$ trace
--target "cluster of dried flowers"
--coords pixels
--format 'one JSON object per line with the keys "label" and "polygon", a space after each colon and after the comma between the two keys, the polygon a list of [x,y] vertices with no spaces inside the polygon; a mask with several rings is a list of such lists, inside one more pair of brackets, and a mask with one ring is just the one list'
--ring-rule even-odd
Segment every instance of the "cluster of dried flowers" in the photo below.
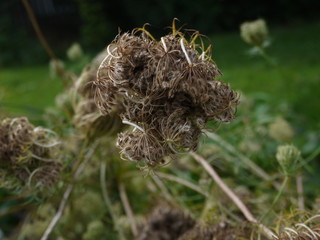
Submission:
{"label": "cluster of dried flowers", "polygon": [[165,163],[166,158],[171,158],[177,153],[196,150],[202,130],[208,120],[213,120],[219,122],[229,122],[234,118],[236,107],[239,103],[239,97],[229,86],[216,79],[220,72],[210,56],[210,47],[206,50],[194,42],[200,34],[194,33],[189,42],[182,34],[173,27],[171,34],[161,37],[160,41],[155,40],[145,29],[139,29],[132,32],[119,35],[108,47],[108,53],[98,69],[95,85],[95,97],[96,103],[101,112],[108,115],[116,108],[121,110],[120,114],[123,122],[134,127],[132,132],[127,131],[120,134],[117,143],[121,150],[122,157],[134,161],[144,161],[149,168],[153,168]]}
{"label": "cluster of dried flowers", "polygon": [[199,223],[183,212],[181,209],[165,205],[158,205],[151,213],[147,220],[145,225],[142,227],[136,240],[145,240],[149,239],[158,240],[210,240],[214,239],[219,240],[226,240],[247,239],[250,234],[249,228],[241,227],[233,227],[230,225],[223,222],[207,225]]}
{"label": "cluster of dried flowers", "polygon": [[180,209],[166,205],[160,205],[153,209],[153,210],[147,219],[145,225],[141,228],[136,240],[146,240],[150,239],[157,240],[165,240],[178,239],[182,235],[188,231],[193,228],[196,223],[192,218],[187,215]]}
{"label": "cluster of dried flowers", "polygon": [[42,186],[49,187],[57,180],[58,180],[62,165],[59,160],[60,144],[54,132],[41,127],[35,127],[29,123],[28,119],[24,117],[19,117],[21,118],[5,119],[0,123],[0,180],[0,186],[10,188],[15,188],[27,185],[27,186],[34,187]]}
{"label": "cluster of dried flowers", "polygon": [[102,115],[99,110],[95,104],[94,99],[94,92],[92,91],[93,83],[96,77],[96,73],[101,62],[105,56],[105,53],[101,53],[85,68],[79,78],[75,81],[74,85],[70,88],[70,92],[72,104],[74,110],[73,123],[75,124],[76,128],[82,131],[86,137],[98,137],[107,134],[111,135],[116,133],[121,130],[123,125],[117,113],[119,111],[115,109],[107,116]]}

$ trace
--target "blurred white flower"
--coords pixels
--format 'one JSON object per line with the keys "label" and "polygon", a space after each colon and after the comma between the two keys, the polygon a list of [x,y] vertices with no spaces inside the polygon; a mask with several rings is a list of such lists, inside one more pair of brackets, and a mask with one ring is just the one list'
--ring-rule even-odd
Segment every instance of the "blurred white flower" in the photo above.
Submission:
{"label": "blurred white flower", "polygon": [[263,19],[256,19],[258,20],[247,22],[245,22],[240,25],[241,35],[242,39],[249,44],[259,47],[265,47],[269,44],[267,39],[268,37],[268,29],[266,23]]}
{"label": "blurred white flower", "polygon": [[73,43],[67,51],[67,56],[69,59],[73,61],[81,59],[83,56],[83,52],[81,47],[79,43]]}

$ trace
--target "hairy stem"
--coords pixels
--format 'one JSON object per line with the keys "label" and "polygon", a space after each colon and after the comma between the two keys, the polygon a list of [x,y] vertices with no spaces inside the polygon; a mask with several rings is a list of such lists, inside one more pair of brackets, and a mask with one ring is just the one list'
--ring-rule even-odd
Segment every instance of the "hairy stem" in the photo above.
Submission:
{"label": "hairy stem", "polygon": [[265,236],[269,239],[278,239],[278,237],[269,229],[264,225],[263,224],[258,222],[258,220],[254,217],[250,211],[246,206],[240,199],[223,181],[217,173],[212,167],[204,158],[197,154],[193,152],[189,153],[197,162],[201,164],[208,173],[223,191],[235,204],[240,210],[248,221],[258,225],[259,227],[262,231]]}

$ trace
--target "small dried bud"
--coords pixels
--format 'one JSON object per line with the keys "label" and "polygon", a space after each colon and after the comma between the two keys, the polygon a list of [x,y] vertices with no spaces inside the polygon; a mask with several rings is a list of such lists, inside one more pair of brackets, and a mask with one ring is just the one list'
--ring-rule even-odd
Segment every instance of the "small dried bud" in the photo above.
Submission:
{"label": "small dried bud", "polygon": [[61,76],[65,70],[64,69],[64,63],[60,60],[50,60],[49,64],[49,68],[50,76],[51,78],[55,78]]}
{"label": "small dried bud", "polygon": [[249,44],[260,47],[262,47],[268,36],[268,29],[266,23],[263,19],[257,19],[257,20],[249,22],[245,22],[241,24],[240,28],[241,32],[241,36],[243,40]]}
{"label": "small dried bud", "polygon": [[290,142],[292,139],[294,135],[294,132],[291,126],[286,120],[281,117],[277,117],[275,121],[269,126],[269,135],[274,139],[280,142]]}
{"label": "small dried bud", "polygon": [[69,59],[73,61],[81,59],[83,56],[83,52],[81,47],[79,43],[73,43],[67,51],[67,55]]}
{"label": "small dried bud", "polygon": [[276,159],[277,159],[284,173],[284,174],[289,175],[295,170],[297,163],[299,160],[301,156],[301,153],[295,146],[291,145],[283,145],[278,147],[276,155]]}

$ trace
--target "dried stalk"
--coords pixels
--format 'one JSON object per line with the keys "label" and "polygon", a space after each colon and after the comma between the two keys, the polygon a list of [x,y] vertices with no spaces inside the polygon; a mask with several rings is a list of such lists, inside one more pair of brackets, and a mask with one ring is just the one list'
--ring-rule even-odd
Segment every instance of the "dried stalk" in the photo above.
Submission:
{"label": "dried stalk", "polygon": [[154,181],[156,184],[160,189],[165,198],[170,202],[175,202],[174,198],[171,195],[169,191],[164,184],[160,178],[156,175],[154,175],[152,174],[151,176]]}
{"label": "dried stalk", "polygon": [[[63,79],[62,80],[66,79],[70,79],[74,81],[76,79],[76,75],[74,73],[66,71],[62,68],[58,66],[60,66],[59,61],[54,52],[48,43],[42,32],[40,27],[28,0],[22,0],[22,2],[25,8],[33,28],[41,44],[47,53],[48,55],[53,61],[57,68],[59,76]],[[66,85],[65,81],[62,83]]]}
{"label": "dried stalk", "polygon": [[205,197],[209,197],[209,194],[201,189],[201,188],[194,184],[186,180],[175,176],[170,174],[160,173],[160,172],[156,174],[158,175],[162,178],[167,179],[167,180],[176,182],[189,188],[205,196]]}
{"label": "dried stalk", "polygon": [[35,31],[38,38],[44,48],[49,56],[51,56],[49,57],[55,61],[57,61],[58,60],[56,56],[43,35],[38,23],[31,7],[28,0],[22,0],[22,2],[25,7],[29,18]]}
{"label": "dried stalk", "polygon": [[[51,221],[46,230],[41,238],[41,240],[47,240],[49,236],[58,222],[62,216],[66,205],[69,198],[75,186],[75,183],[70,183],[72,184],[69,184],[65,192],[64,193],[57,212]],[[76,180],[78,179],[85,166],[92,156],[96,147],[98,142],[94,142],[89,150],[83,160],[80,157],[80,163],[76,171],[73,176],[73,179]]]}
{"label": "dried stalk", "polygon": [[189,153],[196,161],[200,163],[213,179],[218,185],[228,196],[235,204],[240,210],[248,221],[252,223],[257,224],[262,231],[265,236],[269,239],[278,239],[278,237],[269,229],[264,225],[263,224],[258,222],[258,220],[254,217],[250,211],[246,206],[239,198],[223,181],[208,162],[203,158],[199,155],[193,152]]}
{"label": "dried stalk", "polygon": [[100,181],[102,192],[103,198],[106,206],[109,212],[114,223],[115,229],[118,231],[119,237],[120,240],[126,240],[125,236],[123,232],[118,223],[116,215],[114,211],[113,210],[112,204],[108,193],[105,179],[106,179],[106,163],[102,161],[101,163],[100,170]]}
{"label": "dried stalk", "polygon": [[299,210],[303,211],[305,210],[304,197],[303,179],[303,176],[302,175],[298,175],[296,178],[297,191],[298,197],[298,206]]}
{"label": "dried stalk", "polygon": [[125,210],[127,216],[128,216],[130,223],[131,227],[131,231],[132,231],[134,237],[136,237],[138,233],[137,227],[134,215],[126,192],[125,187],[121,182],[119,185],[119,187],[120,197]]}

